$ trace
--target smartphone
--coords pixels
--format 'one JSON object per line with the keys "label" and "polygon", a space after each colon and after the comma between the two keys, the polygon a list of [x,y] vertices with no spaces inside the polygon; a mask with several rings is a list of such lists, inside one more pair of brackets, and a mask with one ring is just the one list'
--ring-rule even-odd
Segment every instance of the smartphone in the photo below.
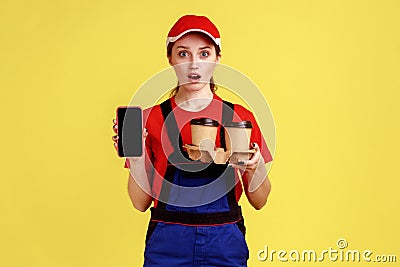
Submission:
{"label": "smartphone", "polygon": [[118,135],[119,136],[118,143],[118,155],[121,157],[138,157],[142,156],[143,146],[143,115],[141,107],[136,106],[121,106],[117,108],[117,113]]}

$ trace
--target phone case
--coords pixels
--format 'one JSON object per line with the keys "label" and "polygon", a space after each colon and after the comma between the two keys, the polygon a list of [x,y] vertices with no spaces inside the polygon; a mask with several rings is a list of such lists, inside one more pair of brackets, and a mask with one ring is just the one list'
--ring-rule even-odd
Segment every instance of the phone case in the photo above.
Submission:
{"label": "phone case", "polygon": [[[138,157],[142,156],[143,146],[143,112],[141,107],[139,106],[118,106],[116,112],[116,121],[118,128],[118,137],[119,135],[118,144],[118,155],[121,157]],[[124,151],[123,142],[124,142],[122,134],[122,126],[124,122],[120,124],[120,118],[122,115],[121,111],[125,114],[128,109],[136,109],[140,111],[140,119],[141,123],[140,123],[138,131],[140,136],[135,136],[137,135],[133,136],[137,138],[135,142],[129,142],[132,144],[140,146],[140,150],[138,146],[134,150],[136,151],[130,151],[133,149],[129,149],[129,151]]]}

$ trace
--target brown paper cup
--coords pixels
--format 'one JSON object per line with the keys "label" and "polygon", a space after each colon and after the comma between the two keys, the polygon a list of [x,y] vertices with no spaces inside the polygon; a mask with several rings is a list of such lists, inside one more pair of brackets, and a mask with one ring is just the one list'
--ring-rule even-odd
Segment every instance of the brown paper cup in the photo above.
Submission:
{"label": "brown paper cup", "polygon": [[192,119],[190,123],[191,123],[192,144],[199,147],[206,148],[214,148],[217,133],[219,124],[217,121],[207,118],[202,118],[198,119]]}
{"label": "brown paper cup", "polygon": [[250,121],[242,121],[240,122],[233,122],[224,124],[225,132],[225,138],[227,149],[233,152],[246,152],[249,150],[251,133],[252,129],[252,125]]}

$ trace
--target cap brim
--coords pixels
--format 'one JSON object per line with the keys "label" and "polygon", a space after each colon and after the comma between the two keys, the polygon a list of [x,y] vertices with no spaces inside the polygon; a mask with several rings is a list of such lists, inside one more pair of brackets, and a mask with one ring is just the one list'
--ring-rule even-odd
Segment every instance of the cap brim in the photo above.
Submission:
{"label": "cap brim", "polygon": [[221,42],[220,38],[216,38],[213,36],[208,32],[204,30],[200,29],[190,29],[183,32],[177,36],[171,37],[167,37],[166,45],[167,47],[170,42],[175,42],[179,39],[186,34],[190,32],[199,32],[205,34],[212,39],[215,44],[221,49]]}

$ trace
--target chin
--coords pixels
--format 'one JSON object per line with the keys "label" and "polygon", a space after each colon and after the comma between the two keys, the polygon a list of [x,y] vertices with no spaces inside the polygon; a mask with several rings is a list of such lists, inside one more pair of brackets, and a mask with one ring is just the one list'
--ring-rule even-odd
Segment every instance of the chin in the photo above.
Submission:
{"label": "chin", "polygon": [[188,84],[185,84],[184,86],[185,90],[192,91],[200,91],[205,88],[207,83],[192,83]]}

